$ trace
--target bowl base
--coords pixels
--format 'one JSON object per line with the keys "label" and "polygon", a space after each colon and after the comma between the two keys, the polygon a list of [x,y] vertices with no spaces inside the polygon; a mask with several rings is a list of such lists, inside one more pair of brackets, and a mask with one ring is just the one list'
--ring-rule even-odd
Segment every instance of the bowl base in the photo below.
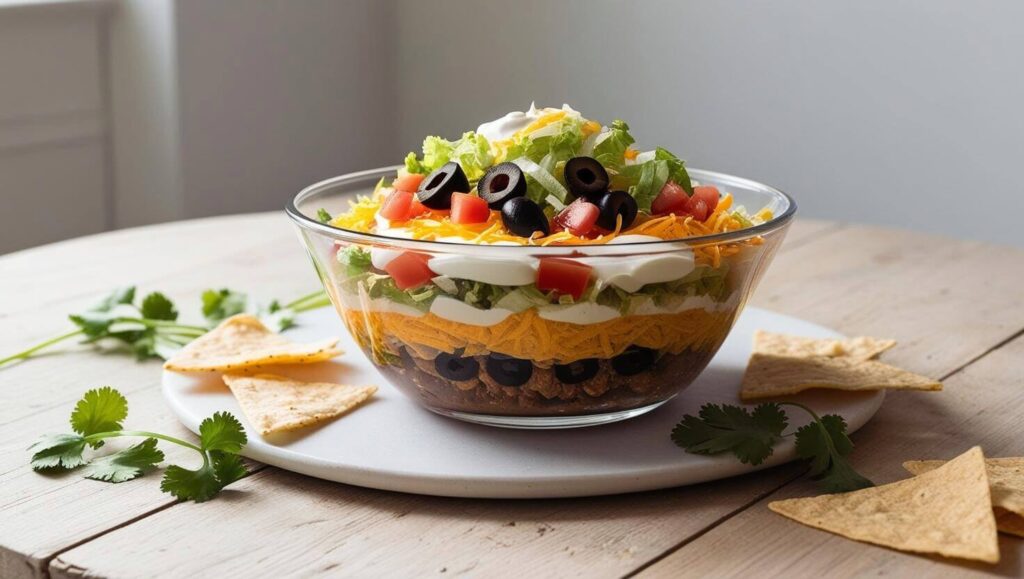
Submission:
{"label": "bowl base", "polygon": [[430,407],[425,407],[436,414],[467,422],[501,428],[533,430],[544,430],[578,428],[607,424],[625,420],[645,414],[668,402],[670,398],[645,406],[626,410],[597,414],[574,416],[513,416],[491,415],[462,412]]}

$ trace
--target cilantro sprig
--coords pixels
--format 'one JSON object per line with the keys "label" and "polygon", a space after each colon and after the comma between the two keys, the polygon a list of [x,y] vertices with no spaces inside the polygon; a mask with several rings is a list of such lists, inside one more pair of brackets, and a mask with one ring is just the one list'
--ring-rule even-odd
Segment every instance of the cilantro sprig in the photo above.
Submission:
{"label": "cilantro sprig", "polygon": [[[257,314],[263,323],[273,330],[280,332],[295,326],[295,317],[298,313],[329,306],[330,300],[326,293],[321,290],[306,295],[282,305],[278,300],[272,300],[268,305],[257,308]],[[219,290],[209,289],[202,293],[202,313],[208,324],[212,327],[229,317],[247,311],[248,299],[245,293],[224,288]]]}
{"label": "cilantro sprig", "polygon": [[[797,456],[809,462],[809,475],[820,483],[826,492],[844,492],[874,486],[872,482],[855,471],[845,458],[853,451],[853,444],[847,434],[847,424],[841,416],[832,414],[819,417],[813,410],[803,404],[788,402],[758,404],[752,412],[742,407],[731,405],[705,404],[700,410],[698,416],[686,415],[674,428],[671,435],[673,441],[688,452],[696,454],[713,455],[730,452],[744,464],[759,465],[772,455],[774,445],[789,436],[794,436]],[[800,408],[812,417],[812,421],[789,434],[783,434],[790,423],[782,405]]]}
{"label": "cilantro sprig", "polygon": [[[155,357],[166,359],[224,319],[247,310],[249,301],[244,293],[227,289],[205,291],[202,296],[202,314],[208,325],[191,325],[178,322],[179,313],[173,302],[160,292],[148,293],[136,304],[136,288],[131,286],[117,289],[87,310],[69,315],[74,329],[0,359],[0,367],[12,362],[29,358],[41,351],[73,338],[84,338],[85,343],[113,342],[123,345],[140,360]],[[320,290],[283,305],[276,300],[257,310],[257,314],[272,330],[281,331],[293,327],[296,314],[331,304],[326,293]]]}
{"label": "cilantro sprig", "polygon": [[[131,480],[157,467],[166,457],[157,447],[158,440],[193,449],[201,455],[203,464],[194,470],[173,464],[166,467],[160,489],[182,500],[207,501],[229,484],[248,474],[239,455],[247,441],[243,427],[233,414],[218,412],[200,423],[199,445],[171,436],[147,431],[123,429],[122,424],[128,413],[128,402],[120,392],[108,386],[87,391],[71,413],[70,422],[74,434],[46,434],[28,449],[33,452],[30,465],[37,471],[52,472],[83,468],[83,475],[87,478],[115,483]],[[120,437],[141,437],[142,441],[117,452],[100,456],[86,457],[87,448],[99,449],[105,440]]]}

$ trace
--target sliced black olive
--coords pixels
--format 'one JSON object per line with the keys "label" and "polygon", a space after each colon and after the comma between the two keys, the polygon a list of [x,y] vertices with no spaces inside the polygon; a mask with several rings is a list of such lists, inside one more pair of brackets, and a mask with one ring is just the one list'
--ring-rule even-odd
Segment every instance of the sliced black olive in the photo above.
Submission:
{"label": "sliced black olive", "polygon": [[524,197],[514,197],[506,202],[501,208],[502,221],[507,229],[516,235],[523,237],[531,237],[534,232],[540,231],[546,236],[551,232],[548,218],[538,204]]}
{"label": "sliced black olive", "polygon": [[561,382],[569,384],[574,384],[582,382],[594,377],[597,373],[599,369],[599,363],[597,359],[591,358],[574,361],[565,365],[557,364],[553,367],[556,376]]}
{"label": "sliced black olive", "polygon": [[422,180],[417,192],[417,197],[422,204],[433,209],[450,209],[452,194],[456,192],[468,193],[470,189],[468,179],[460,166],[455,162],[448,162]]}
{"label": "sliced black olive", "polygon": [[654,364],[656,356],[656,351],[651,349],[633,345],[629,347],[621,354],[612,358],[611,363],[613,369],[619,374],[625,376],[632,376],[640,373],[649,368]]}
{"label": "sliced black olive", "polygon": [[596,159],[589,157],[575,157],[566,162],[564,169],[564,178],[569,191],[576,197],[583,197],[593,201],[608,190],[609,182],[609,177],[605,169]]}
{"label": "sliced black olive", "polygon": [[533,371],[533,364],[529,361],[495,353],[491,353],[488,357],[485,364],[487,373],[499,384],[512,387],[520,386],[526,383],[532,375]]}
{"label": "sliced black olive", "polygon": [[489,168],[478,184],[478,192],[480,197],[486,201],[491,209],[501,209],[505,202],[516,197],[522,197],[526,194],[527,188],[526,180],[522,171],[516,164],[509,162],[504,162]]}
{"label": "sliced black olive", "polygon": [[616,217],[622,215],[622,229],[626,229],[631,226],[638,214],[638,206],[636,201],[629,193],[622,191],[611,191],[602,196],[597,204],[600,210],[597,225],[607,230],[614,230],[616,226]]}
{"label": "sliced black olive", "polygon": [[462,357],[446,353],[441,353],[434,360],[435,368],[440,375],[450,380],[459,381],[464,381],[477,377],[479,370],[479,364],[476,359],[469,357]]}

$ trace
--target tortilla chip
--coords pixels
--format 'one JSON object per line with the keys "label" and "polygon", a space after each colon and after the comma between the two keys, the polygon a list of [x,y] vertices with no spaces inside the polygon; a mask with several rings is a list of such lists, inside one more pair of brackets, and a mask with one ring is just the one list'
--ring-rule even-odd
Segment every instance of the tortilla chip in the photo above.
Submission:
{"label": "tortilla chip", "polygon": [[[993,458],[985,460],[993,507],[996,511],[997,525],[1000,531],[1024,537],[1024,458]],[[903,467],[914,475],[918,475],[936,469],[947,462],[940,460],[927,460],[925,461],[908,461],[903,463]]]}
{"label": "tortilla chip", "polygon": [[843,339],[818,339],[786,335],[759,330],[755,332],[753,352],[778,356],[799,357],[825,356],[830,357],[844,357],[864,361],[873,359],[896,345],[896,340],[859,337]]}
{"label": "tortilla chip", "polygon": [[993,514],[983,453],[979,447],[975,447],[959,457],[928,473],[886,485],[846,493],[778,501],[768,504],[771,510],[804,524],[856,540],[909,552],[938,554],[945,556],[994,563],[1000,561],[995,518]]}
{"label": "tortilla chip", "polygon": [[377,391],[377,386],[354,386],[317,382],[306,382],[269,374],[260,374],[252,376],[225,374],[223,379],[233,393],[249,422],[263,435],[299,429],[332,419],[345,413],[367,400]]}
{"label": "tortilla chip", "polygon": [[809,389],[820,388],[855,391],[886,389],[941,390],[942,384],[929,378],[876,361],[864,361],[847,358],[814,357],[798,358],[755,353],[751,357],[741,383],[740,398],[745,401],[753,399],[793,394]]}
{"label": "tortilla chip", "polygon": [[1024,538],[1024,517],[1018,514],[998,507],[993,508],[996,519],[997,528],[1000,532]]}
{"label": "tortilla chip", "polygon": [[299,344],[269,330],[255,317],[243,313],[227,319],[211,331],[191,342],[163,365],[165,369],[182,372],[215,371],[234,371],[255,366],[278,364],[300,364],[318,362],[338,356],[343,352],[336,347],[339,338],[326,338],[313,343]]}

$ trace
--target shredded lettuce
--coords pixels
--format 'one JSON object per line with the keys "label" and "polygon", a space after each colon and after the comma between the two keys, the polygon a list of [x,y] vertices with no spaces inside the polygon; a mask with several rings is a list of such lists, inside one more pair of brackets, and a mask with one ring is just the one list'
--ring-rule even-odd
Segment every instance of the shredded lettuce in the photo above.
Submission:
{"label": "shredded lettuce", "polygon": [[366,273],[370,270],[372,266],[370,253],[355,245],[350,245],[337,253],[337,260],[345,267],[344,272],[349,277],[355,277]]}
{"label": "shredded lettuce", "polygon": [[681,160],[672,153],[661,147],[655,149],[654,159],[658,161],[666,161],[669,171],[669,175],[668,179],[682,186],[687,193],[692,196],[693,192],[691,180],[685,168],[685,162]]}
{"label": "shredded lettuce", "polygon": [[629,132],[629,127],[624,121],[614,120],[607,133],[599,135],[591,156],[607,169],[618,170],[624,166],[625,153],[629,146],[636,141]]}
{"label": "shredded lettuce", "polygon": [[568,202],[568,192],[562,184],[547,170],[541,165],[526,157],[521,157],[512,161],[519,166],[527,177],[527,196],[532,200],[544,206],[546,198],[550,195],[554,197],[560,202],[564,204]]}
{"label": "shredded lettuce", "polygon": [[486,169],[490,167],[494,161],[491,151],[490,142],[482,135],[471,131],[463,134],[461,138],[455,141],[449,141],[437,136],[428,136],[424,141],[422,149],[423,154],[422,159],[418,159],[415,153],[411,152],[405,157],[405,170],[410,173],[426,174],[431,173],[450,161],[457,161],[470,181],[475,182],[482,177]]}

